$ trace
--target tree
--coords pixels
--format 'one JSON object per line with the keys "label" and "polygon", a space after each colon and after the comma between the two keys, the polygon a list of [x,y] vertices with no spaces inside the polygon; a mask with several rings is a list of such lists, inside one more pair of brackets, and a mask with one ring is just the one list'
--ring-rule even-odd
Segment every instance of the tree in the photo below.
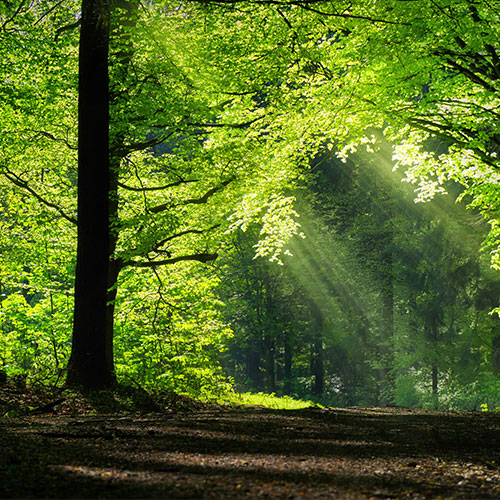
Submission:
{"label": "tree", "polygon": [[[114,304],[120,271],[126,267],[149,268],[155,272],[159,266],[190,260],[206,262],[216,258],[214,241],[225,232],[262,218],[264,226],[260,252],[279,251],[280,243],[297,230],[290,205],[294,199],[281,195],[295,169],[295,162],[305,155],[303,142],[295,142],[300,133],[296,129],[289,140],[283,142],[280,111],[265,113],[262,107],[270,108],[285,95],[278,77],[289,56],[274,57],[275,67],[268,68],[262,63],[258,76],[247,60],[249,47],[260,58],[266,33],[262,28],[252,34],[252,43],[244,46],[234,43],[240,33],[233,25],[235,20],[248,19],[247,13],[219,11],[211,7],[184,6],[180,11],[173,6],[150,7],[139,22],[130,22],[131,3],[113,5],[87,2],[82,5],[82,20],[61,26],[51,5],[33,25],[43,24],[45,42],[50,50],[50,35],[66,44],[75,40],[71,28],[81,24],[78,191],[78,239],[73,348],[67,381],[92,387],[113,384],[112,348]],[[27,156],[15,120],[8,121],[4,120],[12,132],[12,154],[5,163],[3,174],[12,182],[69,222],[77,222],[61,203],[61,192],[46,196],[47,179],[37,175],[37,168],[19,172],[13,166],[19,156],[36,166],[36,151]],[[73,149],[73,144],[61,137],[61,131],[48,132],[42,129],[39,136]],[[219,63],[220,53],[233,53],[233,68],[228,92],[228,70]],[[29,8],[15,12],[16,22],[23,26],[23,14],[30,19],[38,14]],[[178,48],[164,43],[175,38],[192,60],[179,55]],[[120,20],[111,33],[112,54],[109,50],[110,23]],[[38,120],[37,127],[44,125],[36,108],[31,121]],[[280,43],[281,34],[277,31],[271,45]],[[214,29],[211,37],[205,36],[208,24]],[[168,56],[157,59],[157,48]],[[32,69],[43,79],[43,74],[37,66]],[[61,99],[64,111],[72,106]],[[250,75],[253,80],[252,89],[247,88]],[[216,208],[214,198],[223,203]],[[206,54],[196,60],[195,54]]]}
{"label": "tree", "polygon": [[69,361],[67,383],[80,384],[86,387],[110,386],[114,381],[112,330],[106,329],[107,321],[108,278],[110,273],[110,227],[109,208],[110,186],[109,107],[109,86],[108,63],[110,19],[110,6],[107,0],[82,0],[82,9],[79,49],[78,120],[78,228],[75,288],[75,300],[71,357]]}

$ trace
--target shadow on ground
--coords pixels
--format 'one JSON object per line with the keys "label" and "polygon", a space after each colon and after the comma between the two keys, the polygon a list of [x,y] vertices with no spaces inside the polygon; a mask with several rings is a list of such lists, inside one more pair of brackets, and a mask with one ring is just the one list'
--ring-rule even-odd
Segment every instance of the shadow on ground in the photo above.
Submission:
{"label": "shadow on ground", "polygon": [[274,411],[255,409],[219,409],[177,414],[24,417],[0,419],[0,497],[5,498],[363,498],[500,498],[500,419],[497,415],[467,412],[430,412],[391,408]]}

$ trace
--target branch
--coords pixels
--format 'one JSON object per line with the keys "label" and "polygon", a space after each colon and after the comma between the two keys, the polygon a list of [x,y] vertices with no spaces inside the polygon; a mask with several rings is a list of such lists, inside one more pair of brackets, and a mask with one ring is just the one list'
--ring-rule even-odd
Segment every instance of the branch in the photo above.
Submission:
{"label": "branch", "polygon": [[54,135],[48,132],[41,130],[36,130],[28,129],[29,132],[33,132],[37,134],[33,137],[33,139],[37,139],[39,137],[43,137],[47,138],[56,142],[61,142],[66,145],[69,149],[76,151],[78,150],[78,146],[75,146],[71,144],[68,140],[60,138],[55,137]]}
{"label": "branch", "polygon": [[[471,51],[464,53],[446,49],[442,49],[435,51],[435,55],[447,57],[446,61],[452,65],[459,64],[448,58],[451,56],[460,59],[463,63],[468,64],[468,68],[459,65],[458,70],[463,73],[463,69],[470,72],[467,76],[471,77],[470,74],[477,75],[478,73],[494,81],[499,79],[498,67],[483,54]],[[467,45],[458,36],[454,39],[462,50],[466,49]],[[484,49],[488,50],[486,44]],[[455,65],[454,69],[458,69]]]}
{"label": "branch", "polygon": [[238,92],[234,91],[224,91],[218,92],[223,95],[239,96],[250,95],[255,94],[259,92],[259,90],[250,90],[248,91],[242,91]]}
{"label": "branch", "polygon": [[454,128],[451,124],[443,123],[447,120],[445,117],[438,113],[433,116],[442,120],[442,122],[434,121],[430,119],[414,117],[408,119],[409,123],[420,124],[425,126],[434,127],[436,130],[436,134],[440,132],[443,133],[450,134],[449,137],[453,137],[455,141],[459,140],[454,134],[458,134],[466,141],[473,139],[475,135],[475,132],[463,126],[459,128]]}
{"label": "branch", "polygon": [[[476,154],[479,159],[497,171],[500,167],[494,162],[491,159],[485,152],[476,147],[471,147],[467,141],[461,141],[449,133],[445,132],[446,128],[432,122],[416,118],[408,118],[408,123],[413,126],[441,138],[450,143],[472,151]],[[436,127],[434,128],[428,128],[430,127]]]}
{"label": "branch", "polygon": [[168,242],[180,237],[184,236],[188,234],[203,234],[208,231],[210,231],[219,227],[220,227],[220,224],[216,224],[206,229],[191,229],[179,232],[164,239],[156,243],[153,249],[153,251],[161,252],[160,247]]}
{"label": "branch", "polygon": [[238,123],[216,123],[218,122],[210,123],[197,123],[187,122],[185,125],[200,128],[224,128],[241,129],[246,128],[258,121],[264,118],[265,114],[261,116],[246,122]]}
{"label": "branch", "polygon": [[[500,114],[495,111],[494,109],[488,108],[477,103],[473,102],[466,101],[462,101],[457,99],[443,99],[445,98],[439,100],[433,101],[437,104],[447,104],[459,107],[465,108],[468,110],[473,107],[478,108],[477,115],[478,116],[484,115],[484,113],[488,113],[500,119]],[[496,106],[495,110],[496,109],[500,108],[500,106]]]}
{"label": "branch", "polygon": [[128,186],[118,181],[118,186],[124,189],[137,192],[155,191],[164,190],[169,188],[178,186],[182,184],[189,183],[200,182],[196,179],[191,180],[180,180],[163,186],[145,187],[138,187]]}
{"label": "branch", "polygon": [[53,411],[55,406],[56,406],[60,404],[66,400],[66,398],[60,398],[46,404],[41,405],[28,411],[27,413],[32,415],[36,415],[45,413],[49,413]]}
{"label": "branch", "polygon": [[152,252],[166,254],[171,258],[171,253],[167,250],[161,250],[160,248],[167,243],[173,240],[189,234],[203,234],[216,228],[220,227],[220,224],[216,224],[212,226],[204,229],[190,229],[179,232],[172,235],[154,243],[150,248],[150,250],[144,251],[134,250],[128,253],[132,257],[148,256]]}
{"label": "branch", "polygon": [[11,182],[15,185],[29,192],[33,197],[46,206],[55,210],[65,219],[72,223],[72,224],[77,225],[77,219],[65,213],[63,209],[54,203],[47,200],[30,187],[27,182],[22,179],[11,171],[9,169],[5,168],[3,175]]}
{"label": "branch", "polygon": [[475,83],[481,86],[487,90],[491,92],[496,93],[496,89],[494,87],[468,68],[462,66],[456,62],[448,58],[446,61],[448,64]]}
{"label": "branch", "polygon": [[39,18],[38,19],[34,24],[35,27],[38,23],[39,23],[47,16],[64,2],[64,0],[60,0],[55,4]]}
{"label": "branch", "polygon": [[494,47],[493,46],[489,44],[485,44],[485,48],[489,53],[492,59],[492,66],[497,78],[500,78],[500,60],[498,55]]}
{"label": "branch", "polygon": [[190,204],[202,204],[207,203],[208,199],[221,190],[231,182],[235,179],[232,177],[227,180],[222,182],[220,185],[213,188],[206,192],[202,197],[189,199],[181,203],[175,204],[167,203],[156,206],[149,209],[149,213],[157,213],[173,208],[177,206],[182,206]]}
{"label": "branch", "polygon": [[157,266],[167,265],[174,264],[181,261],[198,261],[204,263],[208,262],[213,261],[218,257],[218,254],[200,253],[196,254],[180,256],[169,259],[156,261],[153,260],[144,262],[131,260],[124,262],[123,266],[126,267],[127,266],[145,268],[153,268]]}
{"label": "branch", "polygon": [[378,23],[396,25],[402,25],[411,26],[411,23],[395,21],[393,21],[365,16],[351,14],[341,13],[330,13],[318,10],[309,6],[310,3],[315,3],[314,1],[306,0],[299,1],[283,2],[267,0],[263,0],[256,3],[270,3],[282,5],[294,5],[306,10],[325,16],[332,17],[347,19],[355,19],[368,21],[374,23]]}
{"label": "branch", "polygon": [[286,24],[289,28],[289,29],[293,30],[293,26],[292,25],[288,19],[279,8],[276,8],[276,10],[278,13],[283,19]]}
{"label": "branch", "polygon": [[129,252],[129,257],[138,257],[145,256],[149,259],[149,253],[154,252],[168,255],[169,258],[173,255],[167,250],[162,250],[161,247],[167,243],[178,238],[180,238],[189,234],[204,234],[209,231],[211,231],[220,227],[220,224],[215,224],[215,225],[208,227],[204,229],[187,229],[171,235],[165,238],[150,245],[150,250],[145,250],[139,251],[136,249]]}
{"label": "branch", "polygon": [[126,145],[122,145],[121,147],[117,147],[114,152],[117,156],[122,157],[127,156],[130,152],[137,151],[141,151],[155,146],[164,142],[174,134],[175,130],[174,130],[165,135],[159,136],[146,141],[138,142]]}
{"label": "branch", "polygon": [[56,35],[55,33],[54,41],[57,41],[61,34],[62,35],[65,31],[69,31],[74,29],[80,26],[81,22],[81,18],[75,22],[65,26],[61,27],[56,30]]}
{"label": "branch", "polygon": [[391,24],[396,25],[411,25],[411,23],[394,21],[366,16],[345,13],[325,12],[312,7],[310,5],[334,3],[323,0],[293,0],[289,1],[283,0],[256,0],[252,1],[244,0],[194,0],[198,3],[207,4],[228,4],[232,5],[243,2],[247,3],[251,3],[259,5],[269,5],[287,7],[294,6],[325,16],[347,19],[354,19],[363,20],[375,23]]}
{"label": "branch", "polygon": [[14,13],[10,18],[6,19],[0,28],[0,31],[5,31],[7,25],[15,19],[16,17],[21,11],[26,2],[25,0],[22,0]]}

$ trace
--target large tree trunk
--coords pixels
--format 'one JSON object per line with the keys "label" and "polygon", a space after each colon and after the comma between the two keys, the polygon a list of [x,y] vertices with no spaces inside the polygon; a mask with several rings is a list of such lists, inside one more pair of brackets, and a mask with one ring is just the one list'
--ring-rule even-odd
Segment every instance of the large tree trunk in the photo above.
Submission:
{"label": "large tree trunk", "polygon": [[110,333],[107,306],[110,271],[109,195],[110,171],[109,146],[109,87],[108,64],[110,12],[109,3],[105,0],[83,0],[79,60],[79,94],[78,131],[79,135],[78,156],[78,235],[74,319],[71,357],[69,361],[67,383],[74,385],[80,385],[86,388],[98,388],[112,385],[115,380],[113,360],[113,339]]}

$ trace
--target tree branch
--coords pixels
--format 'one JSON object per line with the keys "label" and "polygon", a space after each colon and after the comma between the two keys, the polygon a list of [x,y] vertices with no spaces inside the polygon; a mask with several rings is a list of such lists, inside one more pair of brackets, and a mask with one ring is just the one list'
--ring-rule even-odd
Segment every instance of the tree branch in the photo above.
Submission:
{"label": "tree branch", "polygon": [[243,129],[248,127],[254,123],[264,118],[265,114],[261,116],[246,122],[238,123],[220,123],[216,122],[212,123],[197,123],[187,122],[185,125],[200,128],[226,128],[239,129]]}
{"label": "tree branch", "polygon": [[178,262],[185,261],[198,261],[204,263],[208,262],[213,261],[218,257],[218,254],[202,253],[180,256],[164,260],[160,260],[156,261],[153,260],[149,261],[138,261],[130,260],[123,263],[124,267],[128,266],[132,267],[149,268],[158,266],[174,264]]}
{"label": "tree branch", "polygon": [[467,141],[462,141],[445,131],[445,127],[441,128],[439,124],[437,124],[416,118],[408,119],[408,123],[413,126],[443,139],[451,144],[457,145],[465,149],[468,149],[474,152],[480,160],[494,169],[498,170],[500,166],[491,160],[491,158],[485,152],[476,147],[471,147]]}
{"label": "tree branch", "polygon": [[38,24],[47,16],[64,2],[64,0],[60,0],[55,4],[47,11],[38,18],[34,25],[35,26]]}
{"label": "tree branch", "polygon": [[221,190],[231,182],[235,179],[232,177],[227,180],[222,182],[220,185],[213,188],[206,192],[202,197],[198,198],[187,199],[181,203],[176,204],[168,203],[158,205],[149,209],[149,213],[159,213],[166,210],[173,208],[177,206],[182,206],[190,204],[202,204],[207,203],[208,199]]}
{"label": "tree branch", "polygon": [[10,18],[6,19],[0,28],[0,31],[5,31],[7,25],[14,20],[21,11],[24,6],[26,2],[26,0],[22,0],[14,13]]}
{"label": "tree branch", "polygon": [[174,134],[175,129],[167,134],[152,138],[152,139],[140,142],[138,142],[118,147],[114,150],[114,154],[122,158],[126,156],[130,153],[134,151],[141,151],[155,146],[163,143]]}
{"label": "tree branch", "polygon": [[191,180],[179,180],[170,184],[162,186],[144,187],[140,187],[128,186],[118,181],[118,187],[131,191],[139,192],[154,191],[164,190],[184,184],[198,182],[200,181],[196,179]]}
{"label": "tree branch", "polygon": [[58,39],[64,32],[73,30],[81,25],[81,18],[75,22],[65,26],[63,26],[57,29],[55,34],[54,41],[57,41]]}
{"label": "tree branch", "polygon": [[4,167],[3,175],[11,182],[15,185],[29,192],[33,197],[46,206],[57,211],[63,218],[75,225],[77,225],[77,219],[65,213],[63,209],[54,203],[47,200],[30,187],[26,181],[25,181],[8,169]]}
{"label": "tree branch", "polygon": [[497,90],[492,85],[485,81],[485,80],[469,69],[448,58],[446,61],[450,66],[468,78],[468,79],[481,86],[485,89],[496,94]]}
{"label": "tree branch", "polygon": [[217,224],[205,229],[190,229],[183,231],[170,236],[156,243],[154,247],[153,246],[153,251],[159,252],[161,247],[168,242],[188,234],[203,234],[208,231],[210,231],[219,227],[220,227],[220,224]]}
{"label": "tree branch", "polygon": [[239,3],[247,3],[259,5],[267,5],[287,7],[294,6],[325,16],[347,19],[356,19],[363,20],[375,23],[391,24],[396,25],[410,25],[410,23],[394,21],[366,16],[345,13],[327,12],[321,11],[315,8],[311,7],[311,5],[324,4],[333,4],[334,2],[322,0],[292,0],[288,1],[284,0],[255,0],[251,1],[245,0],[194,0],[198,3],[207,4],[229,4],[233,5]]}
{"label": "tree branch", "polygon": [[138,257],[145,256],[149,258],[148,255],[153,252],[166,254],[171,258],[171,253],[167,250],[162,250],[161,247],[167,243],[173,240],[189,234],[203,234],[216,228],[220,226],[220,224],[216,224],[204,229],[190,229],[179,232],[167,237],[160,241],[155,242],[152,246],[150,246],[151,249],[146,251],[142,250],[143,251],[134,250],[129,252],[129,256],[134,257]]}
{"label": "tree branch", "polygon": [[26,131],[35,133],[36,134],[33,138],[33,140],[39,138],[37,137],[42,137],[47,138],[53,141],[62,143],[66,145],[69,149],[76,151],[78,150],[78,146],[74,145],[73,145],[66,139],[59,138],[48,132],[41,130],[37,130],[27,129]]}

